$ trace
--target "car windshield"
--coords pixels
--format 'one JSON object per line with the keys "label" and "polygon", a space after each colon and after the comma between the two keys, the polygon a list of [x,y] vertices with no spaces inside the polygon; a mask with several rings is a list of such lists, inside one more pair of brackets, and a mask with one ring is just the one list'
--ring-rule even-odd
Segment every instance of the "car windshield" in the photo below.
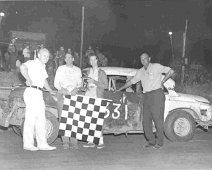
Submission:
{"label": "car windshield", "polygon": [[[109,87],[108,89],[109,91],[113,91],[118,89],[123,86],[126,82],[130,80],[133,77],[125,76],[117,76],[113,75],[115,76],[108,76],[109,83]],[[134,92],[133,93],[137,92],[141,92],[141,86],[140,82],[127,88],[122,91],[130,92]]]}

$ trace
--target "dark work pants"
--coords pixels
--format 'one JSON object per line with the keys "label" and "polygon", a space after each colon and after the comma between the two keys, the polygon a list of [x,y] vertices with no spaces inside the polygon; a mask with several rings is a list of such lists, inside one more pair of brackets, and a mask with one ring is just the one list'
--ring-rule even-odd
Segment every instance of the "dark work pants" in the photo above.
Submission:
{"label": "dark work pants", "polygon": [[[64,99],[62,94],[61,93],[57,93],[57,105],[59,116],[59,122],[61,118],[61,116],[63,105]],[[63,136],[61,136],[62,141],[64,145],[67,145],[69,143],[73,144],[77,144],[77,139],[76,138],[72,138],[71,136],[71,138]]]}
{"label": "dark work pants", "polygon": [[[164,115],[165,96],[162,89],[158,89],[150,92],[145,93],[144,95],[143,112],[144,110],[143,121],[143,125],[145,136],[148,142],[152,144],[157,144],[162,146],[163,144],[163,133]],[[152,130],[153,125],[152,122],[154,122],[156,129],[156,137],[158,138],[155,138],[155,136],[153,133],[153,128]]]}

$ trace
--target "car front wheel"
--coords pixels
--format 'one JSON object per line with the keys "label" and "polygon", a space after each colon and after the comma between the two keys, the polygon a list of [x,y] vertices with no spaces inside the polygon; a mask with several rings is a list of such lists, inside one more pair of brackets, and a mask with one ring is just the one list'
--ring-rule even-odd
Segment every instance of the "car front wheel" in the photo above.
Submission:
{"label": "car front wheel", "polygon": [[[48,111],[46,111],[46,135],[48,144],[49,144],[53,143],[56,139],[58,135],[59,125],[58,119],[50,112]],[[21,127],[22,131],[22,135],[23,133],[24,122],[23,120]]]}
{"label": "car front wheel", "polygon": [[188,141],[192,139],[194,135],[195,131],[195,123],[194,119],[191,114],[183,110],[178,109],[180,110],[175,110],[170,113],[166,118],[164,128],[165,134],[169,140],[174,141]]}

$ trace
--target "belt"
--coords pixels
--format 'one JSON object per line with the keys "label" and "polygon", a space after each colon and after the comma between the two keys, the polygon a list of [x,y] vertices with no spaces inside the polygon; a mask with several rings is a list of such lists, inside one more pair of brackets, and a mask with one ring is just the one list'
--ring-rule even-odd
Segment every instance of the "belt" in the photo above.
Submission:
{"label": "belt", "polygon": [[34,85],[30,86],[26,86],[29,87],[33,88],[43,91],[43,88],[36,86],[32,86]]}

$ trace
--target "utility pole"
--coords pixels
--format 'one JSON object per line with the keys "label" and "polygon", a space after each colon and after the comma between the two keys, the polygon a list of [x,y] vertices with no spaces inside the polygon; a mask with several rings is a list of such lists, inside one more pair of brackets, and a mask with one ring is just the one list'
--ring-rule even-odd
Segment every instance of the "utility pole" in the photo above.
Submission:
{"label": "utility pole", "polygon": [[185,64],[187,64],[187,58],[185,57],[186,47],[186,43],[187,33],[188,23],[188,19],[186,19],[185,27],[185,31],[183,33],[183,43],[182,58],[182,65],[181,80],[181,85],[185,84],[184,83],[185,73]]}
{"label": "utility pole", "polygon": [[80,67],[82,70],[82,64],[83,50],[83,41],[84,37],[83,39],[84,35],[84,9],[85,9],[83,5],[82,10],[82,14],[81,29],[81,37],[80,52]]}
{"label": "utility pole", "polygon": [[1,23],[3,18],[5,15],[3,12],[0,12],[0,26],[1,28]]}
{"label": "utility pole", "polygon": [[169,34],[171,47],[171,52],[172,58],[172,62],[174,62],[174,54],[173,43],[173,39],[172,34],[174,33],[170,32],[167,34]]}
{"label": "utility pole", "polygon": [[3,17],[5,16],[5,13],[1,12],[0,13],[0,39],[3,39],[3,36],[2,25],[1,25]]}

